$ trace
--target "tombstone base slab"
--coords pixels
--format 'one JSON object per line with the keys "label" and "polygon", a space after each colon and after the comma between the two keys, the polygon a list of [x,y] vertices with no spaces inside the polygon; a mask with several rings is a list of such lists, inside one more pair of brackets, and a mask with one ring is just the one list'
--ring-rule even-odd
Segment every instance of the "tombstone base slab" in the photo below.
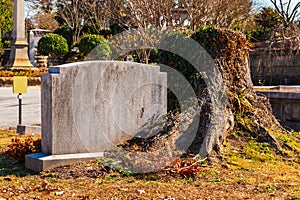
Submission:
{"label": "tombstone base slab", "polygon": [[50,169],[55,167],[69,164],[82,161],[88,161],[93,160],[97,158],[102,158],[103,156],[103,152],[99,152],[97,153],[86,153],[74,154],[54,155],[48,155],[43,153],[27,154],[25,158],[25,167],[34,171],[39,172]]}
{"label": "tombstone base slab", "polygon": [[41,127],[39,126],[34,126],[22,125],[18,125],[17,128],[17,133],[23,135],[31,135],[29,134],[40,135],[41,133]]}

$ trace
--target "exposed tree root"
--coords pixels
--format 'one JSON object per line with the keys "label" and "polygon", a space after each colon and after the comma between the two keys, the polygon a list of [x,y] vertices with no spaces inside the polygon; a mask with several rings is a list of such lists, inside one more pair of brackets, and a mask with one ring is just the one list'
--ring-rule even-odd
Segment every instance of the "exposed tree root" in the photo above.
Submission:
{"label": "exposed tree root", "polygon": [[[268,142],[276,151],[276,152],[284,157],[289,157],[288,151],[300,154],[294,147],[277,139],[279,135],[287,135],[290,133],[283,128],[274,116],[268,99],[264,96],[257,94],[254,90],[250,75],[249,54],[250,44],[243,34],[229,30],[213,29],[207,33],[195,34],[191,37],[198,41],[204,48],[209,49],[210,53],[215,61],[222,76],[223,82],[225,86],[226,104],[225,117],[221,135],[217,132],[220,130],[210,130],[211,124],[216,123],[213,114],[214,98],[218,98],[213,95],[221,91],[215,84],[214,92],[209,94],[206,90],[206,85],[199,81],[199,84],[194,87],[195,92],[198,98],[200,110],[195,110],[190,113],[197,113],[192,117],[199,117],[199,126],[197,126],[197,133],[191,145],[186,153],[195,155],[198,154],[202,157],[210,155],[214,150],[218,153],[222,152],[224,139],[234,131],[241,130],[261,142]],[[165,128],[155,135],[144,139],[136,139],[129,141],[125,148],[130,149],[134,144],[138,144],[141,151],[148,151],[153,147],[157,149],[164,147],[166,141],[175,141],[180,132],[178,124],[180,121],[183,132],[189,132],[194,122],[190,116],[185,116],[183,111],[182,114],[175,114],[166,124]]]}
{"label": "exposed tree root", "polygon": [[[265,97],[257,94],[254,90],[250,74],[249,57],[248,53],[251,46],[243,34],[228,30],[213,29],[209,34],[202,34],[200,40],[197,35],[191,36],[201,41],[206,41],[201,43],[207,49],[212,46],[214,50],[211,52],[222,75],[226,90],[227,101],[226,105],[228,114],[226,128],[224,131],[225,138],[232,128],[236,130],[241,128],[246,132],[250,133],[252,137],[268,142],[271,146],[275,148],[278,153],[284,156],[283,149],[295,152],[298,152],[295,148],[283,142],[276,139],[277,136],[282,134],[286,135],[289,132],[283,128],[273,114],[269,100]],[[222,138],[214,138],[219,140],[216,145],[222,144]],[[198,91],[200,97],[203,91]],[[234,124],[229,119],[234,118]]]}

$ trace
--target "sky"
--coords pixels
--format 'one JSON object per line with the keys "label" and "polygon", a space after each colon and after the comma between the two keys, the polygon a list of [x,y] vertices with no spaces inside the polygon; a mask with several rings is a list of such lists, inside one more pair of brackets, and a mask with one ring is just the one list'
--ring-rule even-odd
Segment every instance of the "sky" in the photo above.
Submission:
{"label": "sky", "polygon": [[25,2],[25,18],[29,17],[33,15],[34,15],[34,13],[29,7],[29,3],[25,1],[24,4]]}
{"label": "sky", "polygon": [[[257,2],[260,6],[265,7],[273,7],[271,1],[269,0],[254,0],[252,1]],[[299,1],[300,0],[291,0],[291,7],[295,6]],[[283,2],[288,2],[288,0],[283,0]]]}
{"label": "sky", "polygon": [[270,1],[271,0],[253,0],[255,1],[259,4],[263,6],[264,7],[268,7],[272,5]]}

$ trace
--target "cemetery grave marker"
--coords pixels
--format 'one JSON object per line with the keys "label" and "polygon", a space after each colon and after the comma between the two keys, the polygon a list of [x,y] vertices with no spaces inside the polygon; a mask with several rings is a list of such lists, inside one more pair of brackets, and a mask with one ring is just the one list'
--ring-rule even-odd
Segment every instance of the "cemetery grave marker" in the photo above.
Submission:
{"label": "cemetery grave marker", "polygon": [[138,131],[148,123],[150,119],[165,115],[167,108],[167,74],[160,71],[159,66],[153,66],[131,62],[107,61],[88,61],[84,62],[68,64],[49,68],[49,73],[42,76],[41,96],[42,112],[42,137],[41,141],[42,149],[42,153],[26,155],[25,167],[37,171],[41,171],[52,167],[70,162],[81,160],[89,160],[103,156],[103,152],[108,148],[132,138]]}

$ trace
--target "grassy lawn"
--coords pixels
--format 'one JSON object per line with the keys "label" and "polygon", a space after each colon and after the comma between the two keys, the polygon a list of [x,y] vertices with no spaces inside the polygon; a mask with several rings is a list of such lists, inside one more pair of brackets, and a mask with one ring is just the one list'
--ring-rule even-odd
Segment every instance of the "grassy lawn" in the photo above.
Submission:
{"label": "grassy lawn", "polygon": [[[24,168],[24,164],[17,162],[0,154],[0,199],[173,199],[239,199],[300,199],[300,161],[298,157],[287,159],[273,153],[268,144],[262,143],[258,143],[252,140],[240,142],[234,137],[230,137],[226,142],[227,148],[224,149],[222,156],[213,156],[208,162],[201,164],[201,170],[195,177],[189,177],[173,176],[163,171],[158,173],[134,175],[126,173],[119,173],[115,171],[105,171],[101,161],[84,162],[66,166],[40,173],[35,173]],[[5,151],[12,138],[17,136],[15,132],[0,130],[0,148],[2,154]],[[294,133],[297,137],[300,134]],[[298,149],[300,142],[296,146]],[[292,136],[290,142],[293,142]]]}

